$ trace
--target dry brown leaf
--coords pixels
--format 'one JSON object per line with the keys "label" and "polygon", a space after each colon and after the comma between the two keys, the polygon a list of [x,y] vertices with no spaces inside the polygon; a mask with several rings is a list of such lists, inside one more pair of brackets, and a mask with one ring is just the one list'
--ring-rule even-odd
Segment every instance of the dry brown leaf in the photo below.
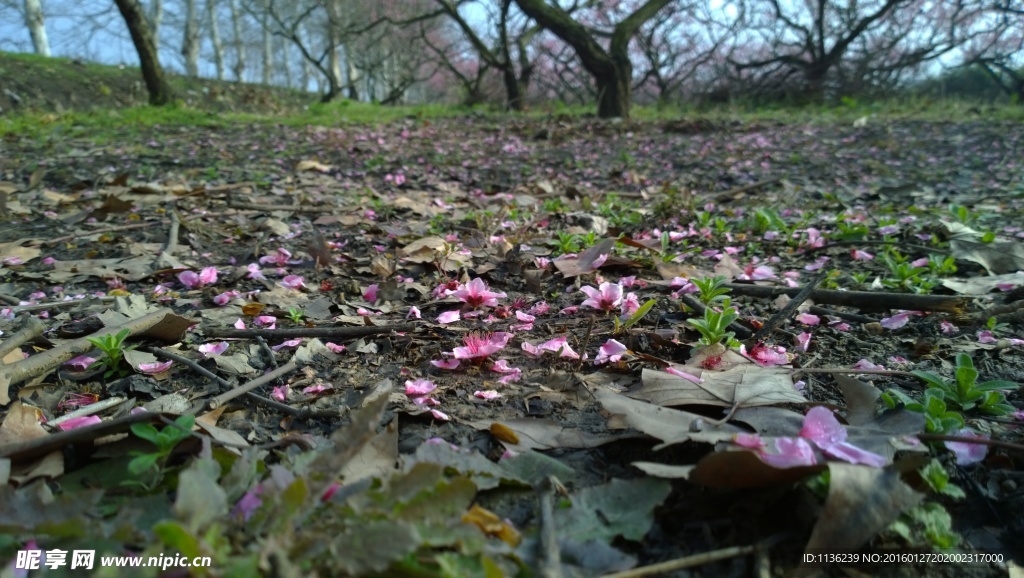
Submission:
{"label": "dry brown leaf", "polygon": [[706,405],[730,406],[738,402],[741,407],[746,407],[784,403],[807,403],[806,398],[795,389],[789,369],[762,366],[741,363],[721,371],[710,371],[695,367],[683,366],[681,370],[704,379],[700,384],[668,373],[644,368],[642,375],[643,385],[640,390],[630,393],[632,397],[663,406]]}

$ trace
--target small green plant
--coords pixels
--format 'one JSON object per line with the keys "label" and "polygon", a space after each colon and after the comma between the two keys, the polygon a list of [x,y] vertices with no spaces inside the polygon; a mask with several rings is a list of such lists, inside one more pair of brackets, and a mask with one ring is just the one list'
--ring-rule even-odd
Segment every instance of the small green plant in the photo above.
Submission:
{"label": "small green plant", "polygon": [[[926,502],[908,510],[889,526],[889,530],[904,539],[912,546],[925,546],[941,550],[956,547],[962,539],[953,529],[951,516],[942,504],[935,502]],[[949,482],[949,474],[937,459],[933,459],[930,463],[919,470],[920,477],[934,493],[955,500],[963,499],[965,495],[962,489]]]}
{"label": "small green plant", "polygon": [[702,319],[690,319],[686,320],[702,335],[698,341],[702,345],[708,346],[723,342],[728,347],[735,347],[739,345],[738,341],[734,338],[734,332],[728,330],[728,326],[739,317],[737,310],[731,306],[730,299],[725,299],[722,304],[722,310],[717,310],[712,307],[706,307]]}
{"label": "small green plant", "polygon": [[568,211],[569,209],[568,205],[560,198],[550,198],[545,200],[542,206],[543,211],[547,213],[563,213]]}
{"label": "small green plant", "polygon": [[115,375],[122,377],[128,374],[128,370],[123,367],[121,363],[126,350],[134,349],[134,346],[124,347],[123,343],[130,333],[130,329],[123,329],[116,334],[107,334],[97,338],[88,338],[88,341],[101,350],[103,355],[99,360],[106,368],[103,378],[107,379]]}
{"label": "small green plant", "polygon": [[851,273],[851,277],[856,284],[861,285],[867,285],[872,275],[870,272],[858,272],[854,273]]}
{"label": "small green plant", "polygon": [[288,312],[288,316],[291,321],[297,324],[303,324],[305,315],[302,310],[295,308],[289,308]]}
{"label": "small green plant", "polygon": [[578,252],[580,248],[581,239],[579,235],[561,231],[557,233],[557,239],[553,240],[553,243],[561,254],[574,253]]}
{"label": "small green plant", "polygon": [[963,416],[958,412],[950,410],[947,405],[944,392],[937,388],[930,388],[925,391],[922,402],[918,402],[903,393],[893,390],[888,391],[882,394],[882,399],[887,408],[894,409],[901,402],[907,410],[924,414],[926,421],[926,433],[949,434],[958,431],[964,427],[965,423]]}
{"label": "small green plant", "polygon": [[997,317],[991,316],[986,321],[985,328],[994,334],[1002,334],[1010,331],[1010,327],[1008,323],[1004,322],[999,322]]}
{"label": "small green plant", "polygon": [[1001,390],[1011,390],[1020,387],[1017,383],[1004,380],[993,380],[977,383],[978,374],[969,355],[960,352],[956,356],[955,382],[948,382],[933,373],[922,371],[911,372],[928,384],[929,390],[936,389],[942,391],[947,404],[967,411],[974,409],[986,414],[996,416],[1008,415],[1014,411],[1013,406],[1007,404],[1005,395]]}
{"label": "small green plant", "polygon": [[854,241],[864,239],[871,233],[867,226],[861,223],[849,223],[841,220],[836,223],[838,231],[832,234],[831,238],[837,241]]}
{"label": "small green plant", "polygon": [[613,332],[615,335],[619,335],[624,332],[637,323],[651,310],[656,303],[656,299],[651,299],[638,308],[627,320],[623,322],[617,317],[616,317],[614,322],[615,324]]}
{"label": "small green plant", "polygon": [[957,268],[955,264],[955,257],[951,255],[947,256],[937,255],[934,254],[929,256],[928,263],[928,268],[931,274],[936,275],[951,275],[957,273]]}
{"label": "small green plant", "polygon": [[757,234],[762,235],[769,231],[776,231],[784,234],[788,234],[788,229],[785,223],[775,210],[767,207],[763,207],[755,210],[754,215],[754,230]]}
{"label": "small green plant", "polygon": [[690,280],[698,289],[697,300],[710,307],[714,302],[726,300],[726,296],[731,290],[724,286],[727,281],[725,277],[719,276],[714,277]]}
{"label": "small green plant", "polygon": [[137,480],[124,481],[124,485],[138,485],[149,491],[162,480],[164,467],[168,458],[177,444],[191,436],[191,430],[195,422],[195,417],[191,415],[179,416],[173,423],[158,431],[155,426],[149,423],[135,424],[131,426],[131,431],[137,437],[150,442],[156,447],[156,451],[151,452],[131,451],[132,458],[127,467],[129,472],[137,476],[141,476],[151,471],[155,472],[152,481],[148,483]]}

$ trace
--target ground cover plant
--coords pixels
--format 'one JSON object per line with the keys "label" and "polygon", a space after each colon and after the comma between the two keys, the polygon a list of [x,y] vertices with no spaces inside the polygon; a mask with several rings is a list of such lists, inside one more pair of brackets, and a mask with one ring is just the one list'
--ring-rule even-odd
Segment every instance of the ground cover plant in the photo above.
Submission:
{"label": "ground cover plant", "polygon": [[[209,557],[210,566],[162,569],[199,576],[538,576],[748,575],[764,563],[779,572],[816,568],[830,553],[858,554],[858,563],[824,566],[882,575],[1000,576],[1021,545],[1021,257],[1024,132],[1019,124],[976,117],[954,123],[899,116],[739,120],[676,118],[614,122],[565,114],[510,117],[468,113],[458,117],[414,115],[376,124],[267,121],[97,126],[94,131],[10,130],[3,138],[0,312],[4,366],[0,367],[0,560],[15,562],[18,551],[94,549],[98,556],[151,557],[173,564]],[[953,564],[937,558],[865,558],[911,552],[952,555]],[[129,575],[161,575],[161,568],[145,567]]]}

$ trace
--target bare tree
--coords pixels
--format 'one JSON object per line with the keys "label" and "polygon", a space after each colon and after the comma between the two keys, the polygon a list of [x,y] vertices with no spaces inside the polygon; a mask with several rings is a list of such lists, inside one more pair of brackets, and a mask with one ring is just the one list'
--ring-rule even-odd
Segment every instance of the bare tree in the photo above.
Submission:
{"label": "bare tree", "polygon": [[216,0],[206,0],[207,15],[217,80],[224,80],[225,76],[225,69],[224,50],[219,28]]}
{"label": "bare tree", "polygon": [[200,42],[199,24],[197,15],[196,0],[185,0],[185,20],[183,30],[183,37],[181,53],[184,58],[185,70],[187,75],[191,77],[198,77],[198,66]]}
{"label": "bare tree", "polygon": [[160,35],[164,11],[163,0],[152,0],[147,17],[149,27],[153,40],[154,45],[159,48],[160,44]]}
{"label": "bare tree", "polygon": [[24,7],[26,24],[29,30],[32,40],[35,53],[47,57],[51,56],[51,53],[45,26],[45,19],[41,0],[25,0]]}
{"label": "bare tree", "polygon": [[229,0],[229,5],[232,24],[232,43],[235,54],[235,62],[232,68],[233,75],[236,82],[241,82],[243,73],[245,68],[245,58],[242,31],[242,16],[238,4],[238,0]]}
{"label": "bare tree", "polygon": [[856,86],[869,77],[882,78],[945,54],[962,43],[961,28],[977,14],[974,0],[948,0],[927,8],[914,0],[868,0],[858,3],[848,3],[835,0],[808,0],[804,2],[786,2],[782,0],[747,0],[745,12],[750,18],[746,25],[746,54],[733,53],[732,62],[739,71],[752,70],[772,73],[780,85],[795,77],[799,78],[800,90],[805,99],[816,102],[824,99],[831,78],[841,90],[842,80],[846,79],[847,86]]}
{"label": "bare tree", "polygon": [[139,57],[141,71],[148,91],[150,104],[156,106],[165,105],[171,102],[171,90],[166,81],[163,70],[158,57],[158,52],[145,15],[138,0],[114,0],[124,19]]}
{"label": "bare tree", "polygon": [[[610,32],[590,29],[579,22],[557,4],[548,3],[544,0],[515,0],[520,9],[542,26],[560,38],[572,47],[584,67],[593,78],[598,92],[598,116],[602,118],[621,117],[628,118],[630,112],[633,68],[628,51],[631,39],[644,23],[648,21],[674,0],[648,0],[613,26]],[[607,51],[597,39],[606,34],[611,37]]]}

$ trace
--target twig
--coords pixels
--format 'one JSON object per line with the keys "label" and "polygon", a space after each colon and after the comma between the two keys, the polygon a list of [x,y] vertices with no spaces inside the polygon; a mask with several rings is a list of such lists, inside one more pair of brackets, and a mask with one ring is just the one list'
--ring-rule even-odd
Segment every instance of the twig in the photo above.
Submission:
{"label": "twig", "polygon": [[96,414],[121,404],[128,400],[124,398],[113,397],[85,406],[49,421],[46,425],[52,429],[67,421],[77,418]]}
{"label": "twig", "polygon": [[[288,415],[302,418],[307,417],[333,417],[340,414],[337,410],[313,410],[296,408],[269,398],[264,397],[248,391],[246,397],[263,405],[270,407]],[[182,364],[203,376],[226,388],[231,388],[232,384],[214,373],[208,370],[192,360],[169,351],[158,348],[152,347],[143,349],[157,356],[166,358]]]}
{"label": "twig", "polygon": [[858,314],[838,311],[814,305],[809,308],[810,313],[821,316],[832,316],[857,323],[872,323],[878,320],[869,316]]}
{"label": "twig", "polygon": [[22,300],[14,296],[2,293],[0,293],[0,301],[9,305],[16,306],[20,305]]}
{"label": "twig", "polygon": [[561,552],[557,537],[557,530],[554,518],[554,494],[557,483],[553,476],[548,476],[538,484],[536,491],[539,499],[540,529],[538,544],[539,575],[543,578],[561,578],[562,574],[561,567]]}
{"label": "twig", "polygon": [[22,306],[13,307],[12,311],[16,313],[37,311],[53,309],[61,309],[84,304],[103,303],[116,302],[117,296],[104,296],[102,297],[89,297],[82,299],[63,301],[54,301]]}
{"label": "twig", "polygon": [[703,196],[716,201],[723,198],[732,196],[779,182],[787,176],[782,174],[782,176],[776,177],[726,190],[727,191],[713,192]]}
{"label": "twig", "polygon": [[125,231],[152,227],[156,224],[161,224],[165,221],[160,221],[157,223],[152,222],[138,223],[89,231],[83,231],[62,237],[57,238],[44,241],[43,245],[52,245],[75,240],[80,238],[99,234],[114,233]]}
{"label": "twig", "polygon": [[1024,454],[1024,445],[1010,442],[980,438],[934,434],[917,434],[915,437],[922,441],[949,441],[983,445],[1016,451]]}
{"label": "twig", "polygon": [[799,306],[807,300],[821,282],[828,276],[828,270],[823,270],[814,278],[809,282],[780,310],[763,324],[763,326],[755,332],[751,340],[759,343],[763,341],[783,323],[785,322],[795,314]]}
{"label": "twig", "polygon": [[264,354],[272,368],[277,369],[279,366],[273,351],[267,343],[266,339],[263,336],[259,335],[255,339],[259,346],[262,353]]}
{"label": "twig", "polygon": [[[107,327],[88,337],[75,339],[49,350],[27,358],[11,365],[0,367],[0,390],[31,377],[45,373],[57,367],[77,355],[94,349],[95,345],[88,338],[101,338],[105,336],[113,336],[127,328],[130,334],[142,333],[162,322],[167,315],[171,314],[170,310],[162,308],[145,316],[131,320],[123,324],[111,327]],[[6,397],[4,391],[0,391],[0,398]]]}
{"label": "twig", "polygon": [[603,575],[602,578],[640,578],[648,576],[660,575],[671,571],[699,566],[710,563],[746,555],[753,554],[765,546],[758,544],[746,546],[735,546],[707,552],[619,572]]}
{"label": "twig", "polygon": [[172,204],[171,211],[171,225],[168,234],[168,238],[161,252],[155,261],[155,265],[158,269],[163,266],[172,266],[172,262],[171,258],[177,250],[178,239],[181,222],[179,215],[175,207]]}
{"label": "twig", "polygon": [[416,324],[403,324],[399,325],[344,327],[335,326],[329,327],[268,329],[244,329],[214,328],[203,330],[203,334],[211,338],[253,338],[260,336],[267,338],[297,338],[301,337],[320,338],[356,338],[393,332],[407,332],[415,329]]}
{"label": "twig", "polygon": [[213,398],[207,404],[208,409],[213,410],[230,401],[242,395],[288,374],[300,368],[301,364],[296,360],[292,359],[288,363],[249,382]]}
{"label": "twig", "polygon": [[24,319],[22,327],[16,332],[0,343],[0,358],[4,357],[9,353],[21,347],[21,345],[38,337],[45,331],[46,327],[44,323],[34,316],[29,316]]}
{"label": "twig", "polygon": [[[842,291],[815,289],[809,298],[819,304],[842,305],[858,308],[867,311],[886,311],[891,309],[933,311],[962,313],[973,300],[968,297],[933,295],[924,295],[880,292]],[[773,298],[784,294],[794,297],[800,292],[801,288],[770,287],[747,284],[726,283],[724,286],[730,289],[734,295],[741,295],[766,298]]]}
{"label": "twig", "polygon": [[330,213],[334,212],[338,209],[333,206],[328,206],[312,207],[304,205],[270,205],[251,203],[230,202],[227,206],[232,209],[264,211],[269,212],[278,211],[282,211],[302,213]]}

